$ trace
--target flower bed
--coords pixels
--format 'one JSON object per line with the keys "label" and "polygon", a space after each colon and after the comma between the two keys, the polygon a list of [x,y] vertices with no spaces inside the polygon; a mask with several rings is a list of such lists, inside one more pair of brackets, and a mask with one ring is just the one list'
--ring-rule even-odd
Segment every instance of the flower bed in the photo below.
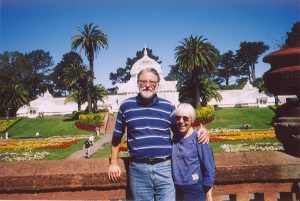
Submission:
{"label": "flower bed", "polygon": [[49,153],[44,151],[42,152],[35,152],[37,153],[29,152],[25,152],[18,154],[20,153],[9,153],[7,152],[0,154],[0,162],[4,162],[21,161],[39,160],[40,160],[44,158],[49,155],[51,154]]}
{"label": "flower bed", "polygon": [[4,140],[0,141],[0,150],[12,150],[31,149],[63,149],[68,147],[72,145],[73,144],[77,143],[81,140],[78,138],[56,138],[58,139],[52,138],[47,138],[49,139],[37,140]]}
{"label": "flower bed", "polygon": [[222,149],[226,152],[237,152],[254,151],[280,151],[284,150],[282,144],[278,143],[262,143],[248,144],[244,143],[242,144],[238,144],[234,145],[226,144],[221,145],[221,149]]}
{"label": "flower bed", "polygon": [[[211,132],[214,133],[211,135],[210,142],[230,141],[237,140],[250,140],[267,139],[271,139],[275,138],[275,132],[273,129],[257,131],[249,131],[243,132],[238,129],[225,129],[223,130],[214,130],[215,133]],[[128,153],[127,144],[127,140],[124,141],[124,142],[120,144],[119,151],[120,149],[120,155],[124,155],[124,154]]]}
{"label": "flower bed", "polygon": [[237,131],[231,131],[227,132],[221,131],[222,132],[212,134],[210,140],[211,142],[215,142],[229,140],[248,140],[267,139],[271,139],[275,138],[275,131],[272,129],[268,130],[256,131],[247,131],[243,132]]}
{"label": "flower bed", "polygon": [[97,130],[96,129],[96,127],[99,127],[99,129],[101,125],[87,125],[81,124],[77,122],[78,123],[75,123],[76,128],[84,130],[93,131]]}

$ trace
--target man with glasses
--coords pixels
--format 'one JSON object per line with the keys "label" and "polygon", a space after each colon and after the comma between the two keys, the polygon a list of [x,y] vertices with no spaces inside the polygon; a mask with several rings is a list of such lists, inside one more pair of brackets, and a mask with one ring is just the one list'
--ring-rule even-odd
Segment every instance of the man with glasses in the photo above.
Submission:
{"label": "man with glasses", "polygon": [[[115,129],[113,134],[111,152],[111,162],[108,173],[109,179],[114,182],[118,182],[121,175],[121,170],[117,163],[117,159],[119,151],[119,145],[127,127],[127,138],[129,153],[131,157],[131,161],[129,165],[129,179],[132,195],[134,200],[146,200],[169,201],[175,200],[175,191],[171,169],[171,154],[172,150],[171,139],[171,130],[175,132],[176,126],[174,113],[176,108],[170,102],[157,96],[157,91],[160,79],[159,75],[154,68],[147,68],[140,71],[137,76],[138,82],[139,94],[135,97],[129,98],[122,103],[119,109]],[[202,133],[199,140],[207,143],[209,140],[209,132],[203,127],[197,132]]]}

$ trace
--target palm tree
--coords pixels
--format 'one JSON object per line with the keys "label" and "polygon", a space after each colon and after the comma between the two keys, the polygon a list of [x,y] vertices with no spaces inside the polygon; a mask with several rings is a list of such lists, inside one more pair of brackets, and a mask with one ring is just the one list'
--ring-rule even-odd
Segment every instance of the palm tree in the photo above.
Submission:
{"label": "palm tree", "polygon": [[[68,102],[72,101],[76,101],[78,105],[78,110],[81,110],[81,105],[84,100],[84,97],[91,96],[90,91],[88,79],[88,71],[86,66],[82,64],[78,63],[74,63],[76,64],[72,64],[67,68],[65,70],[64,79],[64,83],[65,83],[67,87],[72,88],[72,89],[66,100]],[[88,96],[84,96],[84,91],[86,91],[87,95]]]}
{"label": "palm tree", "polygon": [[64,102],[65,104],[71,102],[76,102],[78,106],[78,111],[81,111],[81,107],[82,103],[84,103],[86,101],[86,97],[83,92],[83,90],[78,88],[79,89],[73,88],[75,89],[72,89],[66,98]]}
{"label": "palm tree", "polygon": [[[76,50],[79,46],[81,52],[82,48],[84,50],[86,55],[89,62],[89,67],[90,73],[89,71],[90,76],[89,81],[93,86],[94,72],[94,64],[93,64],[95,56],[100,50],[102,48],[108,48],[108,39],[107,35],[103,33],[99,26],[93,26],[93,22],[89,24],[84,24],[83,27],[78,27],[78,34],[73,36],[72,39],[72,50]],[[90,95],[88,93],[88,108],[89,112],[92,112],[92,100]]]}
{"label": "palm tree", "polygon": [[194,88],[194,104],[193,102],[194,107],[199,108],[200,106],[200,92],[199,81],[203,73],[209,73],[216,65],[218,61],[219,55],[219,51],[211,44],[205,41],[208,39],[203,38],[203,36],[197,37],[199,36],[193,37],[192,35],[188,38],[184,38],[184,41],[180,41],[181,45],[180,45],[175,48],[175,56],[177,65],[181,67],[185,71],[192,73],[192,81]]}
{"label": "palm tree", "polygon": [[207,106],[207,103],[214,98],[217,101],[221,101],[222,99],[222,95],[221,97],[219,86],[212,80],[208,78],[210,77],[205,76],[200,82],[201,90],[200,94],[201,100],[201,106]]}
{"label": "palm tree", "polygon": [[12,114],[14,116],[19,108],[24,105],[29,104],[29,92],[24,86],[20,84],[11,83],[0,88],[0,97],[2,97],[0,100],[0,110],[4,111],[4,110],[8,111],[9,110]]}
{"label": "palm tree", "polygon": [[87,66],[83,64],[77,63],[71,65],[65,69],[64,79],[64,83],[65,83],[67,87],[80,86],[83,88],[86,86],[86,81],[88,77],[88,73]]}
{"label": "palm tree", "polygon": [[93,107],[94,113],[97,109],[97,101],[99,100],[103,102],[104,100],[104,96],[105,98],[108,94],[108,92],[103,85],[99,84],[96,85],[91,88],[92,96]]}

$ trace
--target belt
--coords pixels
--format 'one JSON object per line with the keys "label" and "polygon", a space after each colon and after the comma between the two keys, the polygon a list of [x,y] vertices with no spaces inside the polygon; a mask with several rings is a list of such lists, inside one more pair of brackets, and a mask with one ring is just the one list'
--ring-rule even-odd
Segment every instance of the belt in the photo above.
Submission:
{"label": "belt", "polygon": [[152,157],[144,159],[136,159],[132,158],[131,161],[136,163],[140,163],[153,164],[160,163],[171,159],[171,156],[167,156],[167,157],[160,158],[156,157]]}

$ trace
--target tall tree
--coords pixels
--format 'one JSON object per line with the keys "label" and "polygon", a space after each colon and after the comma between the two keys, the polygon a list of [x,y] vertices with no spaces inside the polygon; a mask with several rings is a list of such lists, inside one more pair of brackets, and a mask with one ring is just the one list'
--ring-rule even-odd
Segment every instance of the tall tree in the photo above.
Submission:
{"label": "tall tree", "polygon": [[240,47],[239,50],[237,50],[236,54],[240,69],[242,75],[246,75],[251,83],[252,83],[256,80],[255,66],[258,62],[258,58],[267,50],[269,49],[269,45],[264,44],[264,42],[247,42],[245,41],[240,43]]}
{"label": "tall tree", "polygon": [[7,108],[11,108],[10,112],[14,115],[18,108],[22,106],[35,98],[39,94],[44,92],[46,84],[48,79],[47,74],[50,72],[52,63],[52,58],[49,53],[42,50],[36,50],[31,52],[24,55],[24,54],[17,52],[5,52],[2,54],[0,54],[0,84],[2,87],[1,98],[0,113],[6,112]]}
{"label": "tall tree", "polygon": [[[144,55],[144,49],[141,50],[136,52],[136,56],[133,58],[127,58],[126,65],[125,67],[119,67],[116,71],[115,73],[111,72],[109,78],[112,82],[113,86],[114,85],[117,83],[122,83],[127,82],[130,78],[130,73],[131,69],[135,62],[142,58]],[[146,48],[147,53],[148,57],[152,58],[160,64],[161,62],[159,59],[159,57],[154,55],[152,51],[152,49]]]}
{"label": "tall tree", "polygon": [[14,82],[23,83],[26,79],[27,81],[29,72],[28,74],[26,67],[26,60],[24,54],[21,53],[16,51],[14,52],[7,52],[7,51],[2,54],[0,54],[0,85],[3,86],[7,85],[10,83]]}
{"label": "tall tree", "polygon": [[[108,36],[102,32],[102,30],[98,27],[100,26],[94,26],[93,23],[89,23],[91,24],[85,24],[81,27],[78,27],[78,34],[73,36],[72,35],[72,40],[71,47],[72,45],[72,50],[75,50],[80,47],[80,51],[84,50],[86,55],[89,62],[89,73],[90,77],[88,82],[91,82],[91,85],[93,85],[94,73],[94,61],[95,55],[99,52],[101,48],[108,48]],[[92,102],[91,95],[88,88],[87,92],[88,102],[88,111],[92,113]]]}
{"label": "tall tree", "polygon": [[237,76],[238,74],[236,58],[234,54],[230,49],[229,51],[225,52],[221,57],[219,65],[216,69],[217,73],[218,78],[219,77],[224,80],[227,87],[229,85],[229,81],[232,76]]}
{"label": "tall tree", "polygon": [[37,97],[38,95],[42,94],[46,91],[49,79],[48,75],[51,73],[53,64],[53,59],[49,52],[42,50],[39,49],[25,54],[26,62],[26,72],[28,73],[27,78],[24,83],[31,88],[31,92],[30,96],[32,99]]}
{"label": "tall tree", "polygon": [[291,32],[287,32],[287,38],[283,47],[290,48],[296,47],[300,47],[300,21],[298,21],[293,25],[292,30]]}
{"label": "tall tree", "polygon": [[[185,71],[181,68],[178,66],[174,65],[172,66],[171,67],[170,72],[167,77],[171,80],[177,80],[177,88],[179,92],[179,101],[182,102],[187,102],[193,104],[194,100],[194,84],[193,82],[191,73]],[[219,88],[217,84],[212,80],[210,79],[208,75],[203,75],[201,80],[199,81],[200,95],[200,102],[201,106],[206,106],[209,101],[214,98],[217,100],[221,100],[222,98],[219,92]]]}
{"label": "tall tree", "polygon": [[63,55],[63,57],[61,61],[55,66],[53,71],[50,76],[51,76],[52,83],[53,87],[53,91],[55,96],[59,96],[66,95],[67,91],[71,91],[70,87],[67,86],[64,81],[65,73],[66,69],[70,67],[72,63],[73,65],[76,64],[83,65],[83,61],[81,57],[78,53],[72,51]]}
{"label": "tall tree", "polygon": [[184,40],[180,41],[180,45],[175,48],[175,54],[176,64],[180,67],[185,71],[191,73],[193,86],[194,90],[194,95],[193,106],[197,108],[201,107],[200,102],[200,87],[199,85],[202,74],[211,72],[214,69],[218,62],[219,56],[219,51],[210,43],[206,39],[201,36],[200,37],[196,36],[195,37],[191,35],[189,38],[184,38]]}

